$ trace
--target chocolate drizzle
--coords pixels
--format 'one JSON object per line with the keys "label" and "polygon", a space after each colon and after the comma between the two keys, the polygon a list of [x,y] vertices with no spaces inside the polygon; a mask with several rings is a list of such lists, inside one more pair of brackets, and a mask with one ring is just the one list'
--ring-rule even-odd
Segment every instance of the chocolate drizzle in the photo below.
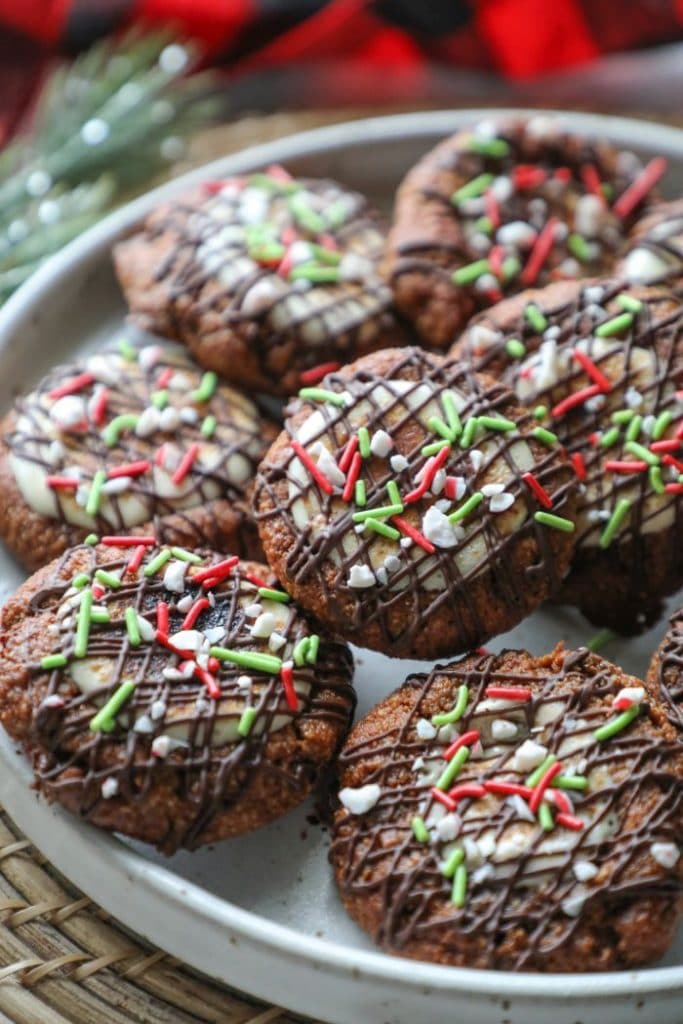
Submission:
{"label": "chocolate drizzle", "polygon": [[[535,970],[593,970],[633,966],[661,953],[673,931],[681,886],[676,871],[656,859],[652,844],[681,842],[681,760],[670,730],[658,725],[645,700],[634,723],[611,739],[598,743],[592,733],[615,715],[611,703],[620,687],[641,685],[586,649],[565,653],[560,648],[551,656],[535,660],[523,652],[468,657],[460,662],[435,668],[427,675],[415,675],[354,729],[339,759],[342,787],[379,786],[376,805],[360,815],[338,810],[330,856],[346,908],[390,951],[459,965]],[[482,751],[471,755],[456,782],[523,781],[526,772],[514,766],[520,742],[530,737],[562,761],[563,771],[588,778],[585,792],[568,791],[584,829],[572,832],[557,823],[550,833],[523,817],[513,800],[489,793],[483,798],[461,798],[457,805],[454,842],[439,838],[437,826],[443,810],[431,794],[430,758],[444,766],[443,752],[449,741],[440,730],[433,740],[419,739],[418,722],[450,709],[462,683],[470,689],[466,713],[457,725],[461,735],[474,728],[481,730]],[[465,848],[468,865],[467,900],[461,909],[451,902],[451,881],[441,873],[448,851],[458,844]],[[485,691],[490,685],[524,687],[534,691],[530,702],[485,708]],[[649,950],[639,934],[631,944],[626,935],[647,907],[646,915],[660,915],[659,949]],[[511,739],[492,741],[491,721],[502,718],[517,724],[517,734]],[[429,842],[419,842],[410,825],[416,814],[429,824]],[[573,870],[586,860],[591,867],[582,880]]]}
{"label": "chocolate drizzle", "polygon": [[672,616],[668,631],[653,663],[654,674],[651,669],[652,682],[659,687],[660,698],[666,709],[670,722],[679,732],[683,741],[683,608]]}

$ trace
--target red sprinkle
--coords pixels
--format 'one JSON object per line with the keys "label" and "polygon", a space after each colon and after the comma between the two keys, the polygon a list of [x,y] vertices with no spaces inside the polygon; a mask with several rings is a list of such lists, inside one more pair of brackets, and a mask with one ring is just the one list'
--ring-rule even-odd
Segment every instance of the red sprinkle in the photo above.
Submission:
{"label": "red sprinkle", "polygon": [[485,213],[491,223],[494,230],[498,228],[501,222],[500,211],[498,201],[492,190],[488,189],[484,194],[485,206]]}
{"label": "red sprinkle", "polygon": [[485,795],[486,791],[483,785],[478,783],[463,783],[452,788],[448,794],[456,803],[463,798],[479,798]]}
{"label": "red sprinkle", "polygon": [[552,418],[559,418],[569,411],[582,404],[589,399],[601,393],[601,388],[597,385],[592,385],[575,392],[569,395],[555,406],[551,411]]}
{"label": "red sprinkle", "polygon": [[501,300],[503,296],[501,291],[498,289],[491,288],[485,290],[483,294],[489,303],[492,304],[496,303]]}
{"label": "red sprinkle", "polygon": [[202,583],[209,579],[224,579],[239,562],[240,560],[238,556],[233,556],[225,560],[214,564],[193,574],[191,578],[196,583]]}
{"label": "red sprinkle", "polygon": [[280,238],[283,245],[290,246],[293,242],[297,240],[299,236],[297,231],[293,225],[287,225],[282,229]]}
{"label": "red sprinkle", "polygon": [[105,592],[105,588],[98,584],[94,582],[92,589],[93,597],[98,600],[104,596]]}
{"label": "red sprinkle", "polygon": [[501,245],[493,245],[489,251],[488,256],[488,260],[491,273],[499,279],[503,276],[503,261],[505,252]]}
{"label": "red sprinkle", "polygon": [[675,458],[669,454],[665,454],[662,458],[662,463],[673,466],[677,469],[679,473],[683,473],[683,462]]}
{"label": "red sprinkle", "polygon": [[421,533],[406,520],[399,516],[393,516],[392,521],[403,534],[411,539],[429,554],[433,554],[436,549]]}
{"label": "red sprinkle", "polygon": [[612,703],[614,708],[617,710],[624,711],[628,709],[633,706],[633,702],[630,698],[626,697],[620,697],[614,699]]}
{"label": "red sprinkle", "polygon": [[571,455],[571,461],[578,479],[585,480],[587,476],[587,471],[582,453],[576,452]]}
{"label": "red sprinkle", "polygon": [[126,547],[149,546],[155,545],[156,541],[154,537],[130,535],[122,536],[103,536],[100,542],[106,545],[116,547]]}
{"label": "red sprinkle", "polygon": [[193,661],[194,659],[194,652],[182,649],[175,646],[171,641],[167,633],[157,629],[155,632],[155,640],[170,651],[183,659]]}
{"label": "red sprinkle", "polygon": [[294,687],[293,673],[293,669],[290,664],[284,663],[281,668],[280,674],[287,704],[290,709],[294,711],[298,711],[298,696]]}
{"label": "red sprinkle", "polygon": [[133,463],[118,466],[108,472],[108,479],[115,479],[123,477],[133,477],[142,475],[151,470],[152,464],[146,460],[141,460]]}
{"label": "red sprinkle", "polygon": [[598,172],[594,164],[584,164],[581,168],[581,177],[588,191],[598,197],[604,206],[605,203],[605,197],[601,187],[602,183]]}
{"label": "red sprinkle", "polygon": [[513,170],[512,177],[515,187],[519,189],[532,189],[537,187],[545,181],[547,174],[543,169],[533,165],[525,164],[519,164]]}
{"label": "red sprinkle", "polygon": [[329,373],[337,371],[341,365],[339,362],[326,362],[300,373],[300,382],[305,385],[312,385],[316,384],[320,381]]}
{"label": "red sprinkle", "polygon": [[181,630],[188,630],[192,628],[200,615],[205,609],[210,607],[210,603],[208,599],[203,597],[197,599],[189,610],[181,626]]}
{"label": "red sprinkle", "polygon": [[583,821],[572,814],[564,812],[559,812],[556,817],[556,823],[569,829],[576,831],[580,831],[585,827]]}
{"label": "red sprinkle", "polygon": [[527,485],[538,499],[539,503],[548,509],[552,508],[553,504],[551,497],[536,478],[531,472],[522,473],[522,478]]}
{"label": "red sprinkle", "polygon": [[252,573],[245,573],[244,578],[255,586],[261,588],[268,588],[272,586],[272,585],[263,580],[263,579]]}
{"label": "red sprinkle", "polygon": [[683,440],[683,422],[678,428],[675,433],[675,437],[680,440]]}
{"label": "red sprinkle", "polygon": [[79,486],[81,481],[78,479],[65,476],[55,475],[50,475],[46,477],[46,482],[49,487],[55,490],[76,490]]}
{"label": "red sprinkle", "polygon": [[308,453],[297,440],[292,439],[290,443],[293,450],[297,456],[307,469],[312,477],[324,493],[329,494],[333,494],[333,486],[312,459]]}
{"label": "red sprinkle", "polygon": [[439,802],[451,812],[456,809],[456,803],[449,795],[433,786],[430,791],[433,798]]}
{"label": "red sprinkle", "polygon": [[554,777],[560,773],[563,769],[562,763],[558,761],[550,765],[535,787],[529,800],[529,808],[532,813],[536,814],[539,808],[545,792]]}
{"label": "red sprinkle", "polygon": [[591,445],[595,447],[599,445],[601,440],[601,436],[599,432],[591,432],[588,436],[588,440]]}
{"label": "red sprinkle", "polygon": [[169,611],[168,604],[163,601],[159,601],[156,607],[157,627],[158,631],[166,635],[168,634],[169,624]]}
{"label": "red sprinkle", "polygon": [[95,378],[91,373],[84,372],[48,392],[49,399],[56,399],[79,392],[94,382]]}
{"label": "red sprinkle", "polygon": [[652,442],[650,445],[650,450],[656,453],[670,453],[678,450],[681,446],[679,440],[674,438],[672,439],[666,439]]}
{"label": "red sprinkle", "polygon": [[96,392],[93,398],[90,408],[90,412],[91,418],[94,424],[99,426],[103,425],[106,419],[106,411],[109,398],[109,390],[105,387],[103,387]]}
{"label": "red sprinkle", "polygon": [[556,217],[551,217],[546,223],[536,238],[527,262],[521,273],[521,280],[523,284],[530,285],[535,282],[553,246],[555,231],[558,221]]}
{"label": "red sprinkle", "polygon": [[474,745],[480,739],[480,732],[477,730],[471,730],[460,735],[448,748],[443,755],[444,760],[450,760],[461,747]]}
{"label": "red sprinkle", "polygon": [[589,356],[578,348],[573,350],[572,355],[574,359],[581,364],[587,374],[600,389],[602,391],[606,393],[611,391],[612,385],[610,381],[600,369],[589,357]]}
{"label": "red sprinkle", "polygon": [[214,657],[209,657],[207,663],[208,671],[215,675],[219,672],[221,665],[220,661]]}
{"label": "red sprinkle", "polygon": [[348,471],[353,457],[357,450],[359,445],[359,440],[357,435],[352,435],[346,445],[338,463],[340,470],[345,473]]}
{"label": "red sprinkle", "polygon": [[500,699],[526,702],[533,698],[533,693],[530,689],[521,687],[508,687],[488,686],[485,690],[485,695],[492,699]]}
{"label": "red sprinkle", "polygon": [[612,208],[614,214],[622,219],[628,216],[645,197],[649,191],[667,171],[667,160],[662,157],[656,157],[649,162],[641,172],[615,202]]}
{"label": "red sprinkle", "polygon": [[649,465],[644,461],[638,460],[627,461],[613,460],[609,460],[604,463],[605,470],[615,473],[626,474],[633,474],[646,471]]}
{"label": "red sprinkle", "polygon": [[293,180],[292,176],[281,164],[271,164],[266,169],[266,174],[270,177],[283,183],[288,183]]}
{"label": "red sprinkle", "polygon": [[483,785],[486,790],[497,795],[519,795],[526,799],[530,797],[533,791],[530,788],[520,784],[506,781],[486,780]]}
{"label": "red sprinkle", "polygon": [[436,456],[431,457],[425,465],[423,471],[421,480],[417,488],[404,497],[404,504],[408,504],[416,501],[424,495],[433,482],[437,472],[441,469],[449,457],[451,450],[450,446],[446,446],[439,451]]}
{"label": "red sprinkle", "polygon": [[194,442],[183,457],[180,463],[171,478],[173,483],[178,486],[183,482],[190,470],[198,455],[200,450],[200,446],[198,442]]}
{"label": "red sprinkle", "polygon": [[570,169],[566,167],[561,167],[556,169],[554,173],[554,177],[559,180],[566,183],[572,179],[572,173]]}
{"label": "red sprinkle", "polygon": [[166,443],[162,443],[157,450],[154,456],[154,463],[159,467],[163,468],[165,463]]}
{"label": "red sprinkle", "polygon": [[147,549],[147,544],[140,544],[136,548],[128,562],[125,569],[124,574],[132,574],[137,572],[141,565]]}
{"label": "red sprinkle", "polygon": [[202,187],[205,192],[211,195],[215,194],[221,191],[226,183],[225,181],[212,180],[214,181],[207,181],[203,183]]}
{"label": "red sprinkle", "polygon": [[195,665],[194,672],[195,677],[205,686],[209,696],[213,699],[219,699],[221,696],[221,690],[214,676],[207,670],[198,665]]}
{"label": "red sprinkle", "polygon": [[166,388],[174,374],[174,369],[171,367],[167,367],[160,373],[156,386],[159,390]]}
{"label": "red sprinkle", "polygon": [[348,503],[353,498],[355,485],[359,476],[363,460],[360,452],[354,450],[342,494],[342,499]]}
{"label": "red sprinkle", "polygon": [[665,485],[665,492],[673,494],[683,494],[683,483],[672,482]]}
{"label": "red sprinkle", "polygon": [[571,814],[573,813],[573,809],[572,804],[569,798],[565,793],[558,789],[548,789],[546,792],[546,797],[550,798],[559,811],[564,813]]}

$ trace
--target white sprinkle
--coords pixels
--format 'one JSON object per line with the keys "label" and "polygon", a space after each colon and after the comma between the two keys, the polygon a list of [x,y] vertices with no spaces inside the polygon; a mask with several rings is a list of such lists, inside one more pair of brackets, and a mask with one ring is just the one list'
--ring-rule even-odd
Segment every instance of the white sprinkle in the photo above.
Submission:
{"label": "white sprinkle", "polygon": [[513,722],[503,719],[495,719],[491,724],[491,734],[493,739],[500,740],[510,739],[516,736],[518,731],[517,725]]}
{"label": "white sprinkle", "polygon": [[416,724],[416,732],[419,738],[427,740],[434,738],[436,736],[437,730],[435,726],[427,718],[420,718]]}
{"label": "white sprinkle", "polygon": [[600,869],[593,863],[586,860],[579,860],[574,862],[572,869],[577,881],[582,882],[590,880],[598,875]]}
{"label": "white sprinkle", "polygon": [[148,734],[154,731],[154,727],[153,722],[149,716],[143,713],[136,721],[133,726],[133,731],[139,734]]}
{"label": "white sprinkle", "polygon": [[548,751],[546,747],[528,738],[517,750],[512,761],[512,766],[515,771],[526,772],[530,771],[537,767],[544,760],[548,753]]}
{"label": "white sprinkle", "polygon": [[401,548],[408,549],[412,546],[413,542],[410,537],[402,537],[399,542]]}
{"label": "white sprinkle", "polygon": [[272,275],[260,279],[249,289],[242,299],[241,310],[244,315],[255,316],[271,307],[286,290],[286,284],[281,278]]}
{"label": "white sprinkle", "polygon": [[199,419],[199,415],[196,409],[188,406],[185,406],[180,409],[179,413],[181,421],[185,424],[191,425],[197,423]]}
{"label": "white sprinkle", "polygon": [[135,429],[136,437],[145,438],[150,436],[159,429],[160,421],[160,415],[158,410],[153,406],[148,406],[141,414],[138,419]]}
{"label": "white sprinkle", "polygon": [[650,848],[650,852],[654,860],[662,866],[669,869],[674,867],[678,860],[680,855],[678,848],[673,842],[654,842]]}
{"label": "white sprinkle", "polygon": [[514,495],[507,492],[495,495],[490,499],[489,506],[490,511],[494,513],[500,513],[505,511],[513,505],[515,501]]}
{"label": "white sprinkle", "polygon": [[109,777],[102,782],[101,789],[101,794],[104,799],[110,799],[118,793],[119,789],[118,781],[114,777]]}
{"label": "white sprinkle", "polygon": [[386,457],[393,446],[393,441],[390,435],[385,430],[381,429],[375,432],[371,438],[370,447],[373,454],[379,457]]}
{"label": "white sprinkle", "polygon": [[195,703],[195,707],[198,713],[201,714],[210,711],[213,705],[213,702],[206,699],[203,694],[197,697]]}
{"label": "white sprinkle", "polygon": [[397,473],[401,472],[408,468],[409,463],[406,457],[401,454],[395,454],[390,459],[390,465],[393,471]]}
{"label": "white sprinkle", "polygon": [[478,449],[471,449],[469,453],[470,460],[472,467],[475,472],[478,472],[481,467],[484,457],[482,452]]}
{"label": "white sprinkle", "polygon": [[340,801],[345,808],[353,814],[364,814],[375,806],[380,798],[381,794],[381,790],[379,785],[370,783],[357,788],[349,787],[345,787],[339,791],[339,797]]}
{"label": "white sprinkle", "polygon": [[606,396],[601,393],[590,398],[584,402],[584,406],[590,413],[598,412],[606,405]]}
{"label": "white sprinkle", "polygon": [[397,556],[390,554],[385,558],[384,563],[384,567],[388,573],[394,573],[398,571],[401,567],[401,560]]}
{"label": "white sprinkle", "polygon": [[368,565],[354,565],[351,568],[347,581],[348,586],[357,589],[364,589],[376,585],[376,577]]}
{"label": "white sprinkle", "polygon": [[622,700],[626,700],[633,704],[640,704],[645,698],[645,689],[642,687],[623,687],[618,693],[613,700],[613,705],[615,705]]}
{"label": "white sprinkle", "polygon": [[236,683],[237,687],[241,690],[247,691],[247,690],[251,689],[253,682],[252,678],[246,675],[241,675],[237,678]]}
{"label": "white sprinkle", "polygon": [[261,603],[254,603],[245,607],[244,610],[245,617],[250,618],[257,618],[261,613],[263,609]]}
{"label": "white sprinkle", "polygon": [[427,539],[436,546],[445,549],[455,547],[458,543],[458,538],[453,524],[449,522],[448,518],[434,506],[431,506],[424,515],[422,521],[422,532]]}
{"label": "white sprinkle", "polygon": [[150,708],[150,716],[153,721],[157,721],[161,719],[165,716],[167,708],[166,703],[160,699],[153,702]]}
{"label": "white sprinkle", "polygon": [[459,817],[452,813],[446,813],[437,824],[436,829],[437,835],[440,840],[444,842],[449,842],[455,839],[459,832],[461,825],[461,821]]}
{"label": "white sprinkle", "polygon": [[256,619],[250,630],[250,635],[254,638],[261,639],[265,639],[269,638],[275,628],[276,623],[275,616],[269,612],[262,612]]}
{"label": "white sprinkle", "polygon": [[163,579],[163,586],[168,590],[174,593],[183,593],[185,589],[185,575],[189,564],[180,560],[172,560],[169,564],[165,571]]}

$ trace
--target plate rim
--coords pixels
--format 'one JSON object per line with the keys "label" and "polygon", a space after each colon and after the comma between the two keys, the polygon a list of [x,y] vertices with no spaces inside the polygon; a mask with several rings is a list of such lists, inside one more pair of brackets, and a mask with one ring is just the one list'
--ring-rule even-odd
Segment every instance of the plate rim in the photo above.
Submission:
{"label": "plate rim", "polygon": [[[500,971],[442,965],[405,959],[392,954],[355,948],[299,931],[229,902],[167,868],[150,861],[113,837],[59,809],[50,809],[43,801],[42,808],[63,818],[85,848],[117,877],[156,888],[159,897],[242,936],[265,951],[333,969],[336,974],[381,981],[413,991],[426,990],[506,997],[547,998],[552,987],[562,1000],[683,992],[683,965],[599,973],[560,974]],[[114,211],[46,261],[0,310],[0,353],[6,352],[34,307],[88,260],[94,262],[157,204],[213,175],[237,174],[268,163],[284,161],[402,136],[429,138],[450,133],[459,126],[484,118],[537,115],[559,117],[583,133],[615,136],[626,144],[648,147],[683,158],[683,130],[659,122],[571,111],[513,107],[440,110],[357,119],[293,134],[221,157],[179,176]],[[22,812],[21,793],[13,799],[18,757],[3,734],[0,746],[0,758],[13,772],[0,786],[3,801],[12,805],[11,815],[23,830],[22,819],[31,827],[32,816]],[[67,873],[57,857],[51,857],[57,867]]]}

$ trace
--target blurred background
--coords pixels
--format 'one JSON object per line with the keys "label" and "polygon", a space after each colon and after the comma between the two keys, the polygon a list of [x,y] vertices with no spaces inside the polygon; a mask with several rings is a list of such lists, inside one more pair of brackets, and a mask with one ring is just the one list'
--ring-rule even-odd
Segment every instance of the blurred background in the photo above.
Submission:
{"label": "blurred background", "polygon": [[533,105],[627,113],[677,123],[683,120],[683,0],[252,0],[0,0],[0,303],[48,256],[117,203],[170,174],[252,143],[321,124],[385,112],[456,106]]}

